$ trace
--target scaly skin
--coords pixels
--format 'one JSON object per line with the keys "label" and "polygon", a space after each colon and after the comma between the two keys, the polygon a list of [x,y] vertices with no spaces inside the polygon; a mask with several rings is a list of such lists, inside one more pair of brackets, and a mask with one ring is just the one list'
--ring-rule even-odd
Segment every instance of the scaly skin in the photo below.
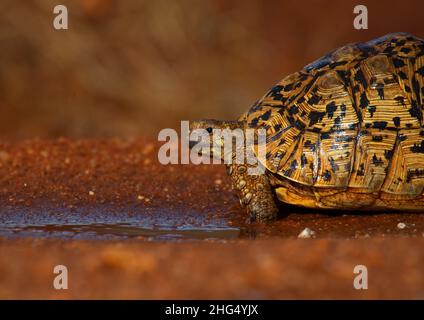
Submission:
{"label": "scaly skin", "polygon": [[[255,168],[258,164],[253,165],[246,163],[238,164],[236,160],[236,154],[246,150],[237,150],[233,149],[232,156],[233,159],[232,164],[227,164],[227,173],[231,176],[233,189],[237,192],[241,205],[246,208],[250,221],[255,221],[264,222],[272,220],[277,217],[278,210],[268,176],[266,172],[260,175],[253,175],[249,174],[249,168]],[[211,134],[213,129],[246,129],[244,118],[242,117],[237,121],[223,121],[206,119],[190,123],[190,131],[197,129],[204,129]],[[221,148],[215,149],[211,146],[210,155],[214,157],[219,158],[223,161],[222,156],[223,154]]]}
{"label": "scaly skin", "polygon": [[236,191],[239,198],[241,206],[245,207],[249,216],[251,221],[265,222],[273,220],[277,217],[278,210],[275,201],[271,186],[268,178],[266,174],[256,175],[249,175],[248,172],[249,165],[243,164],[234,164],[227,164],[227,172],[232,180],[232,188]]}

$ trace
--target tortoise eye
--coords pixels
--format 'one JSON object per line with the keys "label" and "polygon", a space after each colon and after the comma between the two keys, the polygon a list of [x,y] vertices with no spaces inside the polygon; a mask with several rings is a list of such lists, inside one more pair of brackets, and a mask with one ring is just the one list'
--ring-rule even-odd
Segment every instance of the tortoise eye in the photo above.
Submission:
{"label": "tortoise eye", "polygon": [[209,133],[212,133],[213,130],[212,127],[208,127],[207,129],[206,127],[206,131]]}

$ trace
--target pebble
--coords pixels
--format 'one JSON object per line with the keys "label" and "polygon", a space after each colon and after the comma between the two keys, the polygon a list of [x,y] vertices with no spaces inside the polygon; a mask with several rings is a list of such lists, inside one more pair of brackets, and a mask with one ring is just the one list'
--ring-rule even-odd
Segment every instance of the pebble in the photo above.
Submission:
{"label": "pebble", "polygon": [[95,193],[93,191],[89,191],[89,195],[92,196],[94,196]]}
{"label": "pebble", "polygon": [[217,185],[221,185],[222,184],[222,180],[221,179],[217,179],[213,182]]}
{"label": "pebble", "polygon": [[309,228],[305,228],[298,236],[298,238],[310,238],[315,236],[315,231],[314,231]]}
{"label": "pebble", "polygon": [[406,226],[406,224],[401,222],[397,224],[397,228],[400,229],[404,229]]}
{"label": "pebble", "polygon": [[138,195],[137,198],[138,200],[143,201],[143,199],[145,203],[152,201],[148,198],[144,196],[140,195]]}

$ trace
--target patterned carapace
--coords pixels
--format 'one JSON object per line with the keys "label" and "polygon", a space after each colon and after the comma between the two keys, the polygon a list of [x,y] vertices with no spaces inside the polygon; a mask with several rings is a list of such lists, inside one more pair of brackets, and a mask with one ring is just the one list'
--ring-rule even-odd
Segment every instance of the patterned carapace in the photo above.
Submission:
{"label": "patterned carapace", "polygon": [[356,188],[358,192],[371,193],[382,191],[390,194],[415,196],[423,194],[424,184],[424,134],[422,110],[424,105],[424,41],[408,34],[396,33],[365,43],[347,45],[306,66],[303,70],[285,78],[275,86],[248,112],[247,119],[248,127],[267,129],[267,153],[266,166],[270,171],[290,180],[306,186],[334,188]]}

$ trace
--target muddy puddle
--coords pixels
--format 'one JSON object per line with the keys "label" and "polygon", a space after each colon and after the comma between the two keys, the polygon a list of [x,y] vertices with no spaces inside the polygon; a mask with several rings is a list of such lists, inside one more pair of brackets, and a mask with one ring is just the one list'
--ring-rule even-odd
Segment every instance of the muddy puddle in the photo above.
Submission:
{"label": "muddy puddle", "polygon": [[161,241],[192,240],[204,240],[233,239],[238,237],[240,229],[230,227],[226,228],[213,227],[200,229],[189,225],[177,228],[157,227],[147,228],[136,224],[124,223],[116,224],[60,225],[54,224],[21,226],[17,225],[6,228],[0,228],[0,234],[7,237],[29,237],[75,239],[90,239],[107,240],[111,239],[132,238],[144,239],[150,241]]}
{"label": "muddy puddle", "polygon": [[30,215],[23,211],[19,212],[15,210],[0,213],[0,237],[11,238],[21,238],[25,237],[71,239],[103,240],[118,239],[134,239],[150,241],[208,240],[235,239],[240,236],[240,228],[229,226],[225,220],[220,218],[211,218],[203,213],[186,211],[177,215],[171,214],[165,210],[151,214],[143,214],[111,213],[101,209],[92,209],[84,212],[42,212]]}
{"label": "muddy puddle", "polygon": [[28,238],[49,238],[67,240],[81,239],[86,240],[121,240],[130,239],[144,241],[222,241],[242,239],[285,238],[297,238],[300,232],[306,228],[312,229],[313,233],[312,238],[367,238],[377,236],[405,236],[424,237],[424,216],[419,214],[398,213],[378,214],[343,214],[315,212],[298,210],[288,213],[273,223],[265,224],[254,223],[250,224],[241,212],[229,212],[225,214],[215,214],[183,208],[179,210],[171,210],[167,208],[158,208],[154,210],[133,213],[129,210],[113,208],[109,210],[104,207],[88,208],[71,211],[60,209],[38,209],[35,214],[33,209],[15,208],[8,210],[0,210],[0,236],[7,239]]}

